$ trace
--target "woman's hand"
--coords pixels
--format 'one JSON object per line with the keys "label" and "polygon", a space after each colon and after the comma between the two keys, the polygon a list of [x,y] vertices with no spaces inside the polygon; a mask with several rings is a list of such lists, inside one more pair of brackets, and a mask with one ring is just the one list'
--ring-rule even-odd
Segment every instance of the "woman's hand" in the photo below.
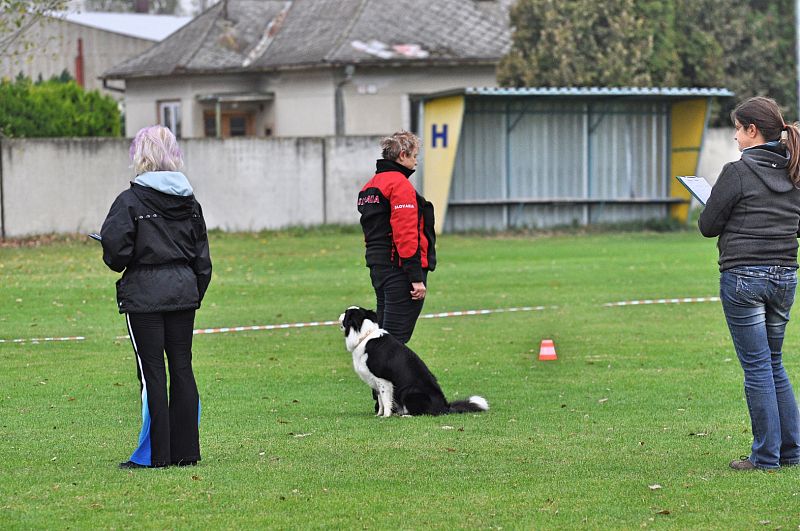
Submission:
{"label": "woman's hand", "polygon": [[411,286],[412,288],[411,292],[410,292],[412,300],[420,300],[424,299],[427,291],[424,282],[412,282]]}

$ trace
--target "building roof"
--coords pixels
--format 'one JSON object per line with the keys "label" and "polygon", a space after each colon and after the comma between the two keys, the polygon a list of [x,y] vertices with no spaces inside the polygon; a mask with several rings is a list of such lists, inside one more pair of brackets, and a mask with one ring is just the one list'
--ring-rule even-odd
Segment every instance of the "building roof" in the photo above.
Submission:
{"label": "building roof", "polygon": [[126,13],[113,13],[84,12],[80,13],[73,13],[57,14],[56,17],[73,23],[106,31],[156,42],[161,41],[191,21],[191,17]]}
{"label": "building roof", "polygon": [[678,97],[733,97],[734,93],[725,88],[671,87],[515,87],[508,88],[499,87],[470,87],[422,95],[418,97],[425,100],[457,95],[505,97],[543,96],[564,97],[615,97],[624,96],[669,98]]}
{"label": "building roof", "polygon": [[362,65],[433,64],[494,64],[506,53],[510,45],[508,11],[513,0],[408,0],[401,2],[391,0],[224,0],[204,12],[171,36],[141,55],[121,63],[105,73],[103,77],[119,79],[187,73],[253,72],[295,68],[351,64]]}

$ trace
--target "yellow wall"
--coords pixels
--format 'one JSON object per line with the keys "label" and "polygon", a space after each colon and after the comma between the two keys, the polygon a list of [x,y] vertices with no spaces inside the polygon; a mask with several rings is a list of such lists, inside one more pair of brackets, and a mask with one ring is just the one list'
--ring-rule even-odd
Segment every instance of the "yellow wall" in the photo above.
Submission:
{"label": "yellow wall", "polygon": [[434,205],[436,220],[436,232],[441,234],[446,214],[450,188],[452,180],[455,161],[462,124],[464,109],[464,96],[453,96],[424,102],[424,127],[423,131],[424,153],[424,170],[423,195]]}
{"label": "yellow wall", "polygon": [[[672,105],[671,114],[671,143],[672,147],[671,162],[670,196],[691,199],[690,192],[674,177],[696,174],[700,150],[706,123],[708,104],[708,98],[699,98],[680,102]],[[688,204],[676,204],[671,207],[671,216],[685,222],[688,218],[689,208]]]}

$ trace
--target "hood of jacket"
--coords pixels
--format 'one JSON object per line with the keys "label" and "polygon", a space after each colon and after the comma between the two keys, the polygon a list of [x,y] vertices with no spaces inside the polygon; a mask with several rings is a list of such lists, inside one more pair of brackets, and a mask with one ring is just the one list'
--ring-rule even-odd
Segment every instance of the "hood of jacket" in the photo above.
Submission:
{"label": "hood of jacket", "polygon": [[779,142],[775,141],[745,149],[742,153],[741,159],[747,167],[754,172],[771,191],[781,193],[785,193],[794,189],[794,185],[788,175],[787,169],[790,160],[784,147]]}
{"label": "hood of jacket", "polygon": [[148,172],[138,175],[131,184],[132,191],[143,204],[165,218],[180,220],[190,218],[194,210],[195,202],[192,188],[185,176],[179,172]]}
{"label": "hood of jacket", "polygon": [[154,189],[166,194],[180,196],[190,196],[194,193],[192,187],[185,175],[181,172],[173,171],[156,171],[152,172],[146,172],[136,176],[133,182],[140,185]]}

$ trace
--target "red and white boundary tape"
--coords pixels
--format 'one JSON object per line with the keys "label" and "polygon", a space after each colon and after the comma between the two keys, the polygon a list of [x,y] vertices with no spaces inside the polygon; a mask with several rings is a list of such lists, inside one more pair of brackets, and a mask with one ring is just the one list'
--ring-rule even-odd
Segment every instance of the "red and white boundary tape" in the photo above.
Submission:
{"label": "red and white boundary tape", "polygon": [[[262,325],[227,327],[215,328],[197,329],[193,331],[194,335],[249,331],[277,330],[278,329],[303,328],[310,327],[329,326],[338,324],[338,321],[322,321],[318,322],[296,323],[289,323],[270,325]],[[129,336],[121,336],[126,339]]]}
{"label": "red and white boundary tape", "polygon": [[[276,330],[282,329],[301,328],[339,325],[338,321],[319,321],[321,322],[291,323],[268,325],[242,326],[236,327],[211,328],[194,330],[194,335],[249,331]],[[536,307],[521,307],[509,308],[459,311],[425,314],[420,316],[421,319],[428,319],[490,314],[531,311],[540,311],[548,308],[544,306],[538,306]],[[124,339],[128,336],[122,336]]]}
{"label": "red and white boundary tape", "polygon": [[[330,320],[296,323],[227,327],[197,329],[193,331],[194,335],[212,334],[251,331],[262,331],[339,325],[337,321]],[[429,319],[504,313],[539,311],[558,308],[555,306],[521,307],[457,311],[426,314],[420,316],[421,319]],[[694,298],[650,299],[607,303],[602,306],[609,307],[660,304],[695,303],[704,302],[718,302],[720,297],[702,297]],[[61,337],[5,339],[0,339],[0,343],[29,343],[71,341],[81,341],[87,339],[83,336],[73,336],[69,337]],[[128,339],[127,335],[115,337],[117,339]]]}
{"label": "red and white boundary tape", "polygon": [[698,303],[707,302],[720,302],[720,297],[700,297],[698,298],[682,298],[660,299],[651,299],[615,302],[611,303],[606,303],[602,306],[608,307],[627,306],[641,305],[664,304]]}
{"label": "red and white boundary tape", "polygon": [[86,339],[82,336],[71,336],[69,337],[52,337],[40,338],[18,339],[0,339],[0,343],[31,343],[48,342],[71,341],[81,341]]}

